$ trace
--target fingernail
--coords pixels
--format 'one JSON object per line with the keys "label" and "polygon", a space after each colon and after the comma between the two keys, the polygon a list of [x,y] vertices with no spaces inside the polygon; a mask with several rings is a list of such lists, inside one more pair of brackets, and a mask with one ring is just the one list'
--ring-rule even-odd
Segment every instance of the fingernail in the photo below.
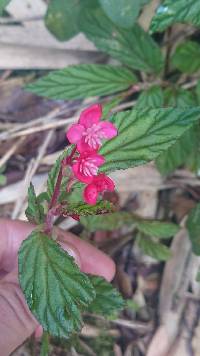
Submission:
{"label": "fingernail", "polygon": [[75,262],[79,267],[80,269],[81,267],[81,258],[79,253],[77,249],[72,245],[68,243],[59,242],[59,243],[64,250],[72,257],[73,257]]}

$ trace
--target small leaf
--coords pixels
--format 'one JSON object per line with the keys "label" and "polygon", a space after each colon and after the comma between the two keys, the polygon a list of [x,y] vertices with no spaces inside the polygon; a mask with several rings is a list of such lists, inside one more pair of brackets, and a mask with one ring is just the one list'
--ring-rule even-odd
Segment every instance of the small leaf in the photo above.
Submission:
{"label": "small leaf", "polygon": [[70,154],[73,148],[73,145],[69,145],[66,150],[59,156],[54,165],[51,169],[48,175],[47,186],[47,193],[49,202],[53,194],[57,179],[60,169],[62,160]]}
{"label": "small leaf", "polygon": [[118,113],[112,116],[110,121],[114,123],[118,129],[118,136],[104,143],[99,152],[106,158],[106,163],[102,166],[100,170],[106,172],[133,167],[144,164],[154,159],[171,146],[190,128],[192,124],[199,120],[200,114],[200,107],[194,107],[196,108],[175,109],[177,108],[159,109],[150,109],[126,111]]}
{"label": "small leaf", "polygon": [[99,96],[106,95],[125,90],[136,82],[137,80],[134,74],[130,71],[128,69],[117,66],[98,64],[80,64],[82,65],[70,66],[62,70],[55,71],[40,79],[33,84],[29,84],[26,88],[33,93],[55,99],[75,99],[93,96]]}
{"label": "small leaf", "polygon": [[118,27],[109,20],[101,9],[97,7],[92,9],[86,9],[81,19],[80,25],[82,30],[88,38],[90,40],[94,43],[97,48],[115,58],[126,65],[132,68],[147,72],[159,73],[163,68],[163,58],[160,49],[150,36],[141,28],[136,23],[130,30],[123,29]]}
{"label": "small leaf", "polygon": [[159,108],[163,107],[164,103],[164,96],[161,87],[157,86],[153,86],[147,90],[142,92],[139,97],[135,106],[136,109],[143,109],[147,107],[152,108]]}
{"label": "small leaf", "polygon": [[169,249],[169,248],[162,244],[157,242],[155,242],[149,237],[147,237],[140,235],[138,240],[138,244],[139,248],[143,251],[143,253],[157,260],[162,261],[167,261],[171,256],[171,252]]}
{"label": "small leaf", "polygon": [[178,22],[183,23],[187,23],[192,24],[196,26],[200,26],[200,4],[199,0],[165,0],[158,8],[155,15],[152,20],[150,28],[150,32],[163,31],[169,26],[173,24]]}
{"label": "small leaf", "polygon": [[94,215],[101,214],[105,214],[109,212],[113,211],[114,208],[112,204],[108,201],[106,201],[102,200],[102,201],[97,202],[97,204],[93,206],[94,205],[90,205],[80,202],[77,204],[69,204],[67,203],[65,207],[64,203],[62,209],[62,214],[65,216],[77,215],[82,216]]}
{"label": "small leaf", "polygon": [[82,325],[82,321],[80,312],[91,303],[95,296],[95,291],[87,276],[81,272],[71,256],[66,252],[54,241],[42,232],[35,230],[31,234],[22,244],[19,251],[19,278],[20,284],[25,296],[28,306],[45,331],[55,336],[67,338],[72,332],[79,331]]}
{"label": "small leaf", "polygon": [[12,0],[0,0],[0,16],[1,16],[3,12],[6,7],[10,2]]}
{"label": "small leaf", "polygon": [[191,209],[186,224],[186,226],[189,232],[189,236],[191,241],[193,253],[199,256],[200,254],[200,203],[198,204],[197,204],[195,208]]}
{"label": "small leaf", "polygon": [[171,60],[172,65],[179,70],[184,73],[192,74],[200,70],[200,45],[196,42],[192,41],[188,41],[184,43],[182,43],[176,48],[175,52],[172,57]]}
{"label": "small leaf", "polygon": [[114,288],[113,288],[112,284],[108,283],[104,278],[96,276],[89,276],[90,281],[92,284],[96,293],[96,297],[95,298],[89,306],[87,311],[94,313],[104,315],[108,317],[113,315],[120,311],[120,310],[124,308],[125,304],[125,303],[122,297],[118,291]]}
{"label": "small leaf", "polygon": [[26,216],[30,223],[41,224],[44,222],[44,211],[43,207],[38,200],[35,193],[34,187],[32,183],[30,183],[30,186],[28,190],[28,206],[25,212]]}
{"label": "small leaf", "polygon": [[78,24],[78,20],[81,8],[80,5],[80,0],[69,0],[65,1],[61,0],[50,0],[45,18],[45,22],[46,26],[51,33],[60,41],[64,41],[68,40],[79,32]]}
{"label": "small leaf", "polygon": [[7,178],[4,174],[0,174],[0,186],[4,186],[6,184],[7,180]]}
{"label": "small leaf", "polygon": [[158,238],[168,238],[174,236],[179,230],[179,226],[175,224],[171,223],[169,223],[153,220],[142,219],[138,219],[138,222],[136,222],[136,226],[140,232],[144,233],[146,235]]}
{"label": "small leaf", "polygon": [[129,28],[132,27],[139,14],[140,8],[140,0],[118,0],[117,7],[116,4],[116,0],[99,0],[100,3],[107,16],[117,25],[125,28]]}

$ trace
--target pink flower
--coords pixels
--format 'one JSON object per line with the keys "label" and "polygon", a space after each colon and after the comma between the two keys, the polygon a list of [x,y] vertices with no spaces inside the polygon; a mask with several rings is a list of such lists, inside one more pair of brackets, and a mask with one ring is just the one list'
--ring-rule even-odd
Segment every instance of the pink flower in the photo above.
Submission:
{"label": "pink flower", "polygon": [[76,160],[72,167],[73,172],[76,178],[80,181],[88,184],[92,182],[94,175],[95,177],[98,173],[98,169],[101,165],[105,163],[105,161],[104,157],[98,154],[95,151],[91,152],[85,152],[81,153],[79,157]]}
{"label": "pink flower", "polygon": [[101,105],[95,104],[86,109],[81,113],[80,118],[77,124],[73,124],[69,129],[66,135],[70,143],[76,144],[79,152],[82,152],[92,150],[98,150],[102,143],[102,139],[111,139],[117,135],[117,130],[115,126],[111,122],[105,121],[100,121],[102,114],[102,110]]}
{"label": "pink flower", "polygon": [[101,193],[105,191],[113,191],[115,187],[115,185],[111,178],[102,173],[95,177],[94,177],[91,183],[87,185],[85,189],[84,190],[84,199],[87,204],[94,205],[96,204],[99,193]]}

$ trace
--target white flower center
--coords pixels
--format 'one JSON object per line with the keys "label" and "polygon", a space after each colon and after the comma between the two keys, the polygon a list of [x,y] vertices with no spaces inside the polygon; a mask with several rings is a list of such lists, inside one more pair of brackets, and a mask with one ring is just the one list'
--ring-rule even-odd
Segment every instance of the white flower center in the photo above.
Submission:
{"label": "white flower center", "polygon": [[96,149],[102,144],[101,140],[106,137],[105,136],[104,132],[99,124],[93,124],[91,127],[87,128],[83,134],[84,137],[85,135],[85,141],[91,148]]}
{"label": "white flower center", "polygon": [[85,158],[87,159],[82,159],[80,165],[80,172],[84,174],[86,176],[96,176],[98,172],[98,167],[96,165],[96,160],[91,158]]}

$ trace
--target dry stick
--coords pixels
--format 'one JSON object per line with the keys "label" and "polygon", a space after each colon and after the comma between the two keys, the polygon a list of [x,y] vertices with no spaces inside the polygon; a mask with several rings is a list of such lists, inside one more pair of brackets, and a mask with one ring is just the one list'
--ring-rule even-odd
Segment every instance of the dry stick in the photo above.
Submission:
{"label": "dry stick", "polygon": [[48,132],[44,141],[38,152],[37,158],[30,169],[28,168],[24,181],[22,194],[21,194],[16,203],[14,209],[12,216],[12,218],[17,218],[20,212],[24,206],[24,201],[26,197],[28,187],[32,178],[36,172],[45,153],[51,139],[53,135],[54,131],[53,130],[49,132]]}
{"label": "dry stick", "polygon": [[11,147],[6,153],[0,160],[0,168],[5,164],[16,151],[22,144],[25,140],[25,138],[23,135],[18,141],[14,143]]}

